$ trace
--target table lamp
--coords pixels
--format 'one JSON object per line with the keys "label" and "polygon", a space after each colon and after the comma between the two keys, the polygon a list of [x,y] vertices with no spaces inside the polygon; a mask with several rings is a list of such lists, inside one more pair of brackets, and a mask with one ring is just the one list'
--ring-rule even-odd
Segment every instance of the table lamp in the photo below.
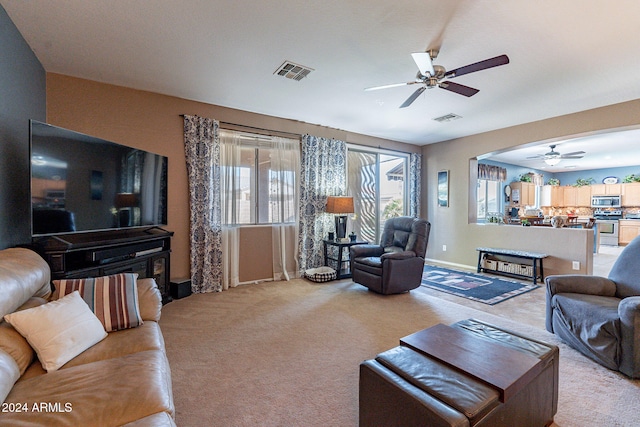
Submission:
{"label": "table lamp", "polygon": [[133,193],[117,193],[115,199],[115,206],[118,211],[118,222],[120,227],[124,227],[131,226],[132,214],[132,208],[138,205],[138,195]]}
{"label": "table lamp", "polygon": [[347,215],[345,214],[354,213],[354,206],[353,197],[349,196],[328,196],[327,199],[326,212],[335,214],[335,225],[336,239],[346,238]]}

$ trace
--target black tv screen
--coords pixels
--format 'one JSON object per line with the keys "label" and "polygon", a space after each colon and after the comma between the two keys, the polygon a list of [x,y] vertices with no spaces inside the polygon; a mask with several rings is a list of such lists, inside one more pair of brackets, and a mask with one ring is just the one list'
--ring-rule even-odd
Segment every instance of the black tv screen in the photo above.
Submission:
{"label": "black tv screen", "polygon": [[167,225],[167,157],[144,151],[58,127],[32,120],[30,124],[31,164],[32,236],[66,233]]}

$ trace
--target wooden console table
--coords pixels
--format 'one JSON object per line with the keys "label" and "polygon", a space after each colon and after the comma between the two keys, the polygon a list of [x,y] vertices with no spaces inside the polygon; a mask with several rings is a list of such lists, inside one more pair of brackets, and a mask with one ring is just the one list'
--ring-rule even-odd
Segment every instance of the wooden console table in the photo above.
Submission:
{"label": "wooden console table", "polygon": [[[540,277],[540,281],[544,280],[543,261],[548,255],[543,253],[497,248],[480,247],[475,249],[478,251],[478,258],[477,273],[484,272],[512,277],[532,279],[534,286],[537,282],[537,278]],[[524,274],[498,270],[498,269],[492,269],[482,265],[483,255],[503,255],[505,256],[530,260],[532,263],[532,274]]]}

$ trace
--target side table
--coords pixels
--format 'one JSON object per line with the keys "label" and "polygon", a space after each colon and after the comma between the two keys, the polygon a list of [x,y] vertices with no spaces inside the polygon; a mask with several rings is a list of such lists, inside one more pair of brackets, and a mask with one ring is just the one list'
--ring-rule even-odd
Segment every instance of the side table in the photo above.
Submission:
{"label": "side table", "polygon": [[[357,241],[342,242],[335,240],[328,240],[323,240],[324,246],[324,266],[336,267],[335,268],[337,274],[336,279],[348,278],[352,277],[349,265],[350,259],[348,253],[351,246],[362,244],[368,244],[367,241]],[[329,253],[329,247],[335,247],[335,253]],[[345,248],[347,252],[346,256],[344,252]]]}

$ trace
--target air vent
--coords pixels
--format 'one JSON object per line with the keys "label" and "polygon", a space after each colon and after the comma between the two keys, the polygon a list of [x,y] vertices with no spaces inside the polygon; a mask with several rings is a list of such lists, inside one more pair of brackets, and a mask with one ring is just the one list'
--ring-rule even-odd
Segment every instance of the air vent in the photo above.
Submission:
{"label": "air vent", "polygon": [[280,76],[299,81],[306,77],[313,69],[302,65],[296,64],[290,61],[286,61],[273,73]]}
{"label": "air vent", "polygon": [[450,113],[443,116],[432,119],[438,122],[448,122],[460,119],[462,118],[461,116],[451,113]]}

